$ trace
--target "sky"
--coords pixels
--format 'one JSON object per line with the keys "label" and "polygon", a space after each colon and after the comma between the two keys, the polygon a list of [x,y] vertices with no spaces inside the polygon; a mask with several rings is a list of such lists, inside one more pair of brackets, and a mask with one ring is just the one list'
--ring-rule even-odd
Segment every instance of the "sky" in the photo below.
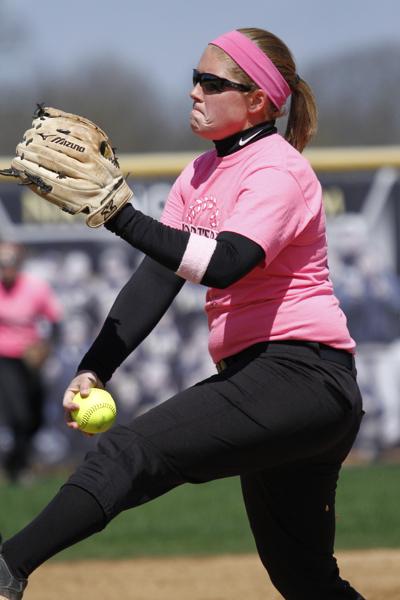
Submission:
{"label": "sky", "polygon": [[268,29],[283,39],[291,49],[297,61],[299,73],[311,64],[355,48],[371,46],[387,41],[399,42],[400,2],[396,0],[343,0],[286,0],[282,2],[259,0],[118,0],[109,1],[98,0],[0,0],[9,17],[26,29],[26,47],[15,58],[12,64],[4,60],[0,62],[3,77],[22,77],[39,69],[48,72],[66,72],[77,69],[82,62],[109,55],[142,71],[168,95],[175,94],[182,85],[190,86],[191,72],[207,43],[220,34],[235,28],[253,26]]}

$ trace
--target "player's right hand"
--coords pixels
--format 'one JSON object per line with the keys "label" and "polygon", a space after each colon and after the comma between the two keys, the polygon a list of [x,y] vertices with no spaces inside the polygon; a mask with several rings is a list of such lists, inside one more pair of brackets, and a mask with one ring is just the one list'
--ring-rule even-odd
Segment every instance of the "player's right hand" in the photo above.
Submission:
{"label": "player's right hand", "polygon": [[104,386],[94,371],[81,371],[75,376],[67,387],[63,399],[63,407],[66,414],[67,426],[73,429],[78,429],[77,422],[73,421],[70,414],[72,410],[79,408],[79,406],[73,400],[76,394],[80,393],[82,397],[86,397],[89,395],[90,391],[93,387],[104,389]]}

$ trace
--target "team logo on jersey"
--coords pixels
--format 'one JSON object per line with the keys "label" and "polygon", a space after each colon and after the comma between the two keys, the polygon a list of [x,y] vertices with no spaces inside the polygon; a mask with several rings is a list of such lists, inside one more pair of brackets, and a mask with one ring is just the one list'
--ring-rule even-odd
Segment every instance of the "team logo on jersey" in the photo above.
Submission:
{"label": "team logo on jersey", "polygon": [[207,225],[213,230],[217,229],[219,225],[219,210],[217,206],[217,200],[213,195],[197,198],[188,206],[187,221],[190,225],[195,224],[199,217],[203,217],[205,212],[207,215]]}

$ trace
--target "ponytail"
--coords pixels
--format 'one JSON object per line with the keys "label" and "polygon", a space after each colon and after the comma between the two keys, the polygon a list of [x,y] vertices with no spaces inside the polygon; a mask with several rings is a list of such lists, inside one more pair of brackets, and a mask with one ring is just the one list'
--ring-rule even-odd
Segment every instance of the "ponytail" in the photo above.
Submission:
{"label": "ponytail", "polygon": [[292,90],[290,108],[285,135],[285,139],[300,152],[302,151],[316,133],[317,127],[317,108],[313,93],[309,85],[303,80],[299,78],[294,84],[294,86],[290,86]]}
{"label": "ponytail", "polygon": [[[285,135],[285,139],[294,147],[301,152],[315,134],[317,130],[317,108],[313,93],[309,85],[297,75],[296,66],[292,55],[285,43],[272,33],[259,28],[240,28],[239,31],[250,39],[267,55],[277,68],[288,84],[292,92],[291,96],[290,107]],[[278,118],[284,116],[284,110],[276,108],[271,102],[272,118]],[[252,83],[251,79],[237,66],[238,73],[244,83]]]}

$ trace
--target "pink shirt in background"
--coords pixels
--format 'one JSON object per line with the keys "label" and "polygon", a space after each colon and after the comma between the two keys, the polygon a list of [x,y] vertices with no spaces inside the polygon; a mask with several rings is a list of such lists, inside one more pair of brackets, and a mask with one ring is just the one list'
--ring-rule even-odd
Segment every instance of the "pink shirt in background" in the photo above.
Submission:
{"label": "pink shirt in background", "polygon": [[41,319],[54,323],[61,319],[61,308],[53,292],[47,283],[24,273],[20,273],[14,286],[8,291],[0,281],[0,357],[19,358],[24,354],[26,349],[40,339],[38,328],[38,324]]}
{"label": "pink shirt in background", "polygon": [[225,289],[209,288],[206,299],[206,309],[210,331],[209,348],[212,358],[216,362],[260,341],[290,339],[316,341],[353,352],[356,346],[349,334],[345,317],[334,294],[328,271],[324,213],[320,183],[307,160],[277,133],[250,144],[228,156],[218,157],[214,149],[203,154],[186,167],[172,188],[161,219],[162,223],[215,239],[220,231],[230,231],[246,236],[260,245],[265,251],[266,259],[239,281]]}

